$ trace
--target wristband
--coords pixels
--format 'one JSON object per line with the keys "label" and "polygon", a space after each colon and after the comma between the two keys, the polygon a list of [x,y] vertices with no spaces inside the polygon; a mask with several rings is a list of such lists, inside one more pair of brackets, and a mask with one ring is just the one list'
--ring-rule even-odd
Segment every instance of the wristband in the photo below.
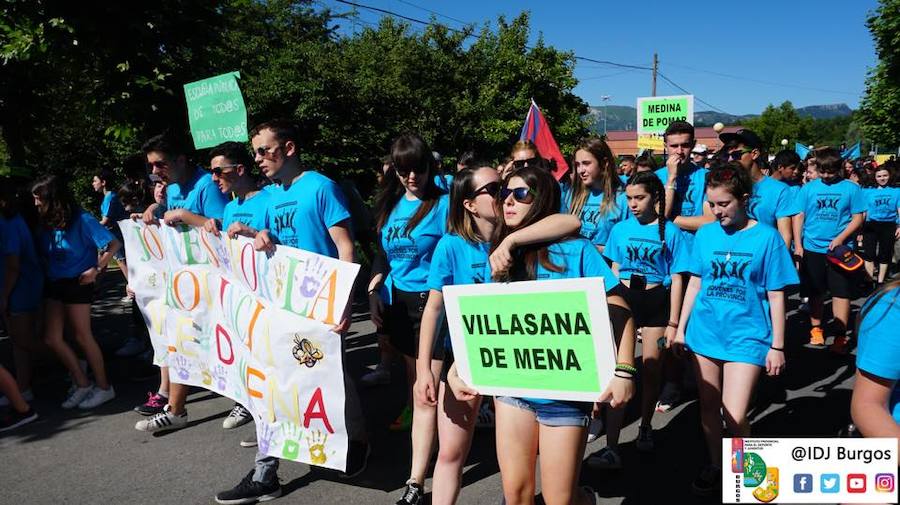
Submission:
{"label": "wristband", "polygon": [[625,363],[617,363],[615,367],[615,372],[626,372],[632,374],[636,374],[637,370],[635,366]]}
{"label": "wristband", "polygon": [[784,352],[784,348],[783,347],[779,348],[778,347],[770,346],[770,349],[773,350],[781,352]]}
{"label": "wristband", "polygon": [[667,324],[668,327],[671,327],[677,329],[678,327],[678,322],[670,321],[668,321]]}
{"label": "wristband", "polygon": [[620,372],[618,372],[614,373],[615,378],[616,377],[628,380],[634,380],[635,377],[632,375],[620,375]]}

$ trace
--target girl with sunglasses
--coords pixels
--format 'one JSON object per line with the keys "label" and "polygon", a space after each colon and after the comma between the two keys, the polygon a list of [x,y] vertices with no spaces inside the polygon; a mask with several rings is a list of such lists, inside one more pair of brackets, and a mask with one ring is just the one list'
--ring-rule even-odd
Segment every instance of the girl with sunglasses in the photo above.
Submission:
{"label": "girl with sunglasses", "polygon": [[[47,282],[44,290],[45,306],[45,341],[73,377],[74,384],[62,406],[65,410],[77,407],[84,409],[94,408],[115,398],[114,390],[107,380],[103,355],[92,333],[90,315],[96,280],[120,247],[119,241],[93,217],[75,204],[72,194],[58,177],[53,176],[40,180],[31,188],[42,231],[37,236],[38,255],[44,260]],[[79,366],[76,354],[64,339],[66,325],[83,352],[96,380],[96,385],[91,384],[86,373]]]}
{"label": "girl with sunglasses", "polygon": [[[642,329],[642,386],[641,421],[636,447],[641,452],[653,451],[654,446],[651,423],[660,386],[663,353],[669,340],[674,340],[682,297],[682,271],[690,253],[686,248],[686,241],[681,230],[664,218],[665,190],[659,178],[652,172],[640,172],[631,177],[626,188],[628,206],[634,218],[620,222],[613,227],[603,255],[612,262],[612,268],[623,287],[622,294],[632,311],[636,327]],[[621,469],[621,459],[618,449],[618,440],[624,414],[624,410],[612,410],[607,417],[607,447],[589,458],[588,465],[608,469]]]}
{"label": "girl with sunglasses", "polygon": [[[483,283],[490,279],[491,265],[506,268],[512,250],[519,246],[561,238],[577,232],[581,224],[574,216],[559,214],[551,215],[529,227],[521,229],[507,236],[494,252],[489,261],[490,240],[497,223],[495,200],[500,190],[499,173],[483,162],[457,172],[451,187],[448,232],[438,243],[435,249],[428,278],[429,293],[421,324],[417,379],[414,388],[416,407],[424,406],[437,407],[437,424],[439,450],[433,476],[432,503],[438,505],[455,503],[459,495],[462,469],[470,448],[481,397],[463,401],[457,400],[447,386],[447,372],[454,360],[444,320],[442,288],[448,285]],[[444,360],[437,389],[430,369],[431,355],[429,351],[434,343],[444,347]]]}
{"label": "girl with sunglasses", "polygon": [[722,419],[724,413],[726,431],[733,437],[749,437],[750,429],[747,413],[755,384],[764,369],[770,376],[780,375],[785,366],[785,287],[799,283],[790,255],[777,230],[749,218],[747,207],[752,190],[752,181],[740,164],[733,162],[710,171],[705,179],[707,200],[717,221],[703,226],[697,231],[695,243],[704,245],[694,250],[686,267],[691,275],[685,295],[675,339],[676,352],[688,346],[692,352],[698,383],[702,427],[706,438],[711,464],[704,468],[693,484],[694,491],[701,495],[712,494],[720,483]]}
{"label": "girl with sunglasses", "polygon": [[575,175],[571,192],[566,194],[566,199],[562,202],[561,211],[579,216],[582,222],[581,235],[586,238],[602,252],[613,225],[628,218],[627,204],[625,194],[623,190],[624,186],[617,173],[615,159],[607,143],[598,137],[582,139],[574,155],[574,164]]}
{"label": "girl with sunglasses", "polygon": [[[540,448],[542,496],[547,504],[588,504],[594,502],[593,490],[577,488],[577,484],[586,441],[587,428],[595,403],[527,398],[499,397],[495,400],[497,453],[505,499],[509,505],[534,503],[535,465]],[[606,288],[614,337],[618,340],[618,368],[633,370],[635,334],[628,305],[615,291],[619,285],[615,276],[594,246],[584,238],[570,238],[522,247],[509,268],[493,277],[512,281],[590,277],[602,277]],[[498,196],[503,218],[494,231],[492,242],[497,247],[511,234],[558,212],[560,201],[559,185],[545,168],[530,166],[513,171]],[[599,397],[598,402],[609,402],[613,408],[623,406],[634,392],[633,375],[629,372],[616,373],[605,391]],[[473,400],[478,393],[462,383],[453,366],[448,372],[448,382],[457,398],[463,401]]]}
{"label": "girl with sunglasses", "polygon": [[[397,504],[416,504],[420,498],[436,428],[435,408],[423,406],[414,408],[412,400],[412,386],[416,381],[416,358],[419,348],[418,338],[422,315],[428,294],[427,279],[435,247],[439,239],[446,234],[449,198],[434,183],[435,160],[427,143],[417,134],[405,134],[395,140],[391,149],[391,167],[385,175],[376,203],[376,228],[379,232],[383,267],[374,267],[368,290],[371,316],[380,334],[389,334],[392,346],[404,355],[409,387],[409,403],[390,429],[403,431],[412,425],[412,446],[411,469],[406,490]],[[443,347],[439,346],[423,351],[431,354],[430,375],[435,376],[440,373]]]}

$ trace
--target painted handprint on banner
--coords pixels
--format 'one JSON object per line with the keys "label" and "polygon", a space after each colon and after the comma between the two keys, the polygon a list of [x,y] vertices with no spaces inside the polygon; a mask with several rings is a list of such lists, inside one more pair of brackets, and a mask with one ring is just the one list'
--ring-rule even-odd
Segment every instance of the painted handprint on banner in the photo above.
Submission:
{"label": "painted handprint on banner", "polygon": [[275,438],[276,430],[272,426],[267,423],[263,423],[260,431],[258,434],[258,448],[260,453],[268,454],[269,449],[274,445],[278,445]]}
{"label": "painted handprint on banner", "polygon": [[316,465],[324,465],[327,460],[325,449],[325,445],[327,441],[328,434],[319,430],[315,430],[307,433],[307,440],[309,451],[311,464]]}
{"label": "painted handprint on banner", "polygon": [[177,355],[174,361],[174,367],[178,377],[181,380],[188,380],[190,377],[190,363],[188,359],[181,355]]}
{"label": "painted handprint on banner", "polygon": [[158,282],[157,275],[156,273],[150,273],[147,278],[147,285],[153,288],[157,287]]}
{"label": "painted handprint on banner", "polygon": [[200,368],[200,372],[202,380],[202,384],[205,386],[211,386],[212,382],[212,376],[209,371],[208,367],[205,363],[201,363]]}
{"label": "painted handprint on banner", "polygon": [[282,447],[282,457],[286,459],[297,460],[299,455],[300,442],[302,435],[302,431],[300,427],[292,423],[287,422],[282,425],[282,432],[284,436],[284,443]]}
{"label": "painted handprint on banner", "polygon": [[295,346],[293,347],[292,352],[293,356],[301,365],[305,365],[309,368],[312,368],[318,361],[323,359],[324,356],[319,346],[315,345],[309,340],[303,337],[299,334],[295,334],[294,339]]}
{"label": "painted handprint on banner", "polygon": [[225,390],[227,383],[227,375],[225,369],[222,365],[216,365],[213,372],[216,383],[217,388],[221,391]]}
{"label": "painted handprint on banner", "polygon": [[326,273],[326,267],[324,261],[318,257],[314,257],[307,261],[305,264],[302,280],[299,285],[299,291],[304,298],[312,298],[319,291]]}
{"label": "painted handprint on banner", "polygon": [[274,265],[275,277],[275,289],[276,297],[281,297],[284,290],[286,272],[286,268],[283,263],[284,262],[279,261]]}

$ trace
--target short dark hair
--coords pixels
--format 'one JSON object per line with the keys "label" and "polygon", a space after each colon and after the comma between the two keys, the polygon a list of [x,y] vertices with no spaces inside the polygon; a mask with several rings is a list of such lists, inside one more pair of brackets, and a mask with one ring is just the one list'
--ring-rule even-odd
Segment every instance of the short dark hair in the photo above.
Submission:
{"label": "short dark hair", "polygon": [[658,168],[658,165],[653,155],[648,152],[645,152],[635,159],[635,164],[639,166],[646,166],[654,170]]}
{"label": "short dark hair", "polygon": [[456,164],[464,166],[468,168],[478,168],[473,163],[476,159],[476,153],[472,150],[468,150],[461,153]]}
{"label": "short dark hair", "polygon": [[633,155],[621,155],[623,156],[619,156],[619,164],[626,161],[631,161],[629,162],[635,163],[636,159],[637,158]]}
{"label": "short dark hair", "polygon": [[215,146],[209,153],[209,159],[221,156],[236,164],[243,165],[247,171],[247,174],[251,172],[255,164],[246,147],[243,143],[230,141]]}
{"label": "short dark hair", "polygon": [[688,121],[677,120],[670,123],[666,129],[663,136],[664,140],[670,135],[685,134],[689,134],[692,141],[695,139],[695,129]]}
{"label": "short dark hair", "polygon": [[96,175],[97,178],[105,184],[108,189],[112,190],[114,183],[116,179],[116,174],[112,169],[108,168],[102,168]]}
{"label": "short dark hair", "polygon": [[161,152],[170,158],[176,158],[179,156],[183,156],[188,154],[187,144],[182,137],[171,131],[167,131],[152,137],[145,142],[142,147],[142,152],[146,155],[152,152]]}
{"label": "short dark hair", "polygon": [[710,189],[722,187],[736,198],[740,199],[745,195],[751,195],[753,184],[748,172],[738,162],[734,161],[726,164],[716,166],[708,171],[706,177],[706,188]]}
{"label": "short dark hair", "polygon": [[259,134],[264,130],[271,130],[277,141],[282,143],[289,141],[294,142],[295,145],[299,144],[299,129],[294,122],[286,119],[274,119],[266,122],[259,123],[250,130],[249,135],[251,139]]}
{"label": "short dark hair", "polygon": [[828,147],[816,151],[815,157],[817,168],[820,173],[827,172],[832,173],[832,172],[840,174],[842,173],[844,161],[841,156],[839,151],[834,148]]}
{"label": "short dark hair", "polygon": [[775,156],[772,162],[772,166],[776,169],[794,165],[798,166],[801,162],[800,156],[793,150],[786,150],[779,151]]}

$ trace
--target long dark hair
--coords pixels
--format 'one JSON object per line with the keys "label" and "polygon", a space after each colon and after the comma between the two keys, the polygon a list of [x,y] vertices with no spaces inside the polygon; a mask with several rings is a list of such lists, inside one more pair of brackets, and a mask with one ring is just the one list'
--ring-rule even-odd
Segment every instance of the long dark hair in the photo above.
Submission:
{"label": "long dark hair", "polygon": [[[559,213],[561,194],[559,186],[548,170],[538,166],[530,165],[513,170],[506,179],[507,183],[512,177],[520,177],[535,194],[531,207],[522,220],[517,229],[523,228],[535,223],[548,216]],[[555,272],[562,272],[565,268],[550,262],[548,247],[550,242],[545,242],[523,247],[517,249],[513,264],[510,270],[510,280],[535,280],[538,263],[546,269]],[[509,227],[504,220],[500,220],[495,228],[491,241],[492,245],[491,252],[511,233],[516,230]],[[497,205],[502,206],[503,202],[499,201]]]}
{"label": "long dark hair", "polygon": [[665,234],[666,223],[665,212],[666,199],[665,198],[665,189],[660,179],[656,176],[654,172],[646,171],[635,173],[628,181],[627,185],[640,185],[649,193],[656,203],[656,209],[658,217],[658,229],[660,242],[662,243],[662,252],[664,253],[666,249]]}
{"label": "long dark hair", "polygon": [[403,169],[417,172],[417,177],[422,177],[425,193],[418,208],[406,225],[405,232],[409,233],[428,215],[436,204],[442,193],[434,183],[433,179],[435,163],[430,147],[420,136],[414,133],[409,133],[400,136],[393,143],[391,149],[391,168],[385,173],[379,193],[376,199],[376,224],[378,231],[383,227],[400,198],[404,195],[405,191],[396,174],[397,167]]}
{"label": "long dark hair", "polygon": [[457,172],[454,176],[450,191],[450,203],[448,215],[448,231],[455,234],[472,243],[484,242],[490,237],[480,237],[474,224],[474,219],[470,212],[463,205],[464,200],[471,199],[475,196],[474,191],[479,188],[474,187],[476,174],[482,169],[495,170],[492,166],[481,162],[473,162],[468,166]]}
{"label": "long dark hair", "polygon": [[[616,196],[622,185],[620,178],[618,178],[616,161],[608,144],[602,139],[598,137],[590,137],[581,140],[575,151],[584,150],[596,159],[600,175],[600,185],[604,192],[603,199],[600,208],[603,215],[614,210],[616,206]],[[590,190],[576,174],[572,186],[572,195],[570,205],[570,213],[576,216],[580,214],[588,197]],[[573,167],[574,165],[574,155],[573,153]]]}
{"label": "long dark hair", "polygon": [[67,229],[72,221],[72,216],[76,214],[78,207],[74,200],[72,192],[68,190],[65,183],[60,177],[50,176],[40,180],[32,186],[32,194],[40,199],[46,206],[46,210],[42,211],[38,209],[39,222],[44,227],[50,229]]}

